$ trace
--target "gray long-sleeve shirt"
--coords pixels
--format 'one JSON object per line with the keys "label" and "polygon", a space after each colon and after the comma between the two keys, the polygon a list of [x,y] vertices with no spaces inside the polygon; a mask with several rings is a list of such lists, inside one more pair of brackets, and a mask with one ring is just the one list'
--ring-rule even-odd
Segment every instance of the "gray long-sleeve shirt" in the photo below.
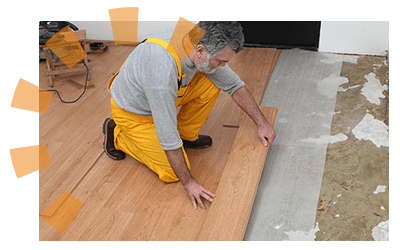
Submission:
{"label": "gray long-sleeve shirt", "polygon": [[[120,72],[114,80],[111,86],[111,94],[114,101],[121,109],[144,116],[152,116],[154,121],[157,135],[161,145],[164,150],[173,150],[183,146],[177,127],[177,111],[175,105],[175,101],[177,97],[178,87],[177,81],[178,71],[174,58],[165,48],[157,44],[151,43],[142,43],[128,57]],[[238,89],[244,86],[244,82],[227,65],[218,69],[212,74],[205,75],[220,89],[231,95]],[[188,57],[185,61],[181,59],[182,73],[188,75],[182,79],[182,86],[186,86],[197,70],[194,65]],[[173,29],[168,29],[155,33],[148,37],[157,38],[169,42],[173,33]]]}

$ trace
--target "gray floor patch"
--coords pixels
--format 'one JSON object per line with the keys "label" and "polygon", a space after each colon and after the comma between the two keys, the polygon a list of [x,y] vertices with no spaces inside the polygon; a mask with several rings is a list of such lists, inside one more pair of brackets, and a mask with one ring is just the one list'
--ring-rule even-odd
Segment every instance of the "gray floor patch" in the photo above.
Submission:
{"label": "gray floor patch", "polygon": [[352,57],[293,49],[282,51],[260,105],[278,107],[278,115],[275,127],[277,135],[274,144],[269,151],[257,194],[244,240],[314,240],[314,235],[318,228],[314,223],[325,162],[327,144],[348,139],[343,134],[335,135],[330,135],[331,123],[336,101],[336,95],[340,85],[347,82],[347,78],[340,77],[343,60],[351,60]]}

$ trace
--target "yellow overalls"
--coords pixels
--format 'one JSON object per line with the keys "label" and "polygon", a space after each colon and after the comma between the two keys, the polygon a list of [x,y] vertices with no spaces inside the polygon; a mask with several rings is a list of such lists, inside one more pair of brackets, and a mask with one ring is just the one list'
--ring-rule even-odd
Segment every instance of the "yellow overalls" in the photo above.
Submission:
{"label": "yellow overalls", "polygon": [[[160,179],[166,182],[174,182],[179,180],[170,165],[164,150],[162,148],[157,137],[154,123],[152,116],[143,116],[132,113],[119,108],[111,97],[111,106],[112,116],[116,124],[114,132],[114,142],[116,150],[121,150],[134,158],[144,164],[158,175]],[[193,141],[198,138],[198,133],[203,125],[218,97],[220,90],[206,77],[204,73],[197,71],[187,86],[179,89],[175,103],[176,107],[181,106],[180,110],[177,116],[178,126],[178,130],[182,139]],[[151,38],[146,40],[146,42],[156,43],[164,47],[171,53],[175,60],[179,72],[178,79],[182,79],[181,68],[181,64],[178,55],[175,50],[164,41],[159,39]],[[183,45],[188,56],[194,47],[189,47],[187,41]],[[189,170],[192,170],[186,153],[182,146],[183,153]],[[108,83],[108,89],[110,92],[110,87],[114,79],[121,69],[111,77]]]}

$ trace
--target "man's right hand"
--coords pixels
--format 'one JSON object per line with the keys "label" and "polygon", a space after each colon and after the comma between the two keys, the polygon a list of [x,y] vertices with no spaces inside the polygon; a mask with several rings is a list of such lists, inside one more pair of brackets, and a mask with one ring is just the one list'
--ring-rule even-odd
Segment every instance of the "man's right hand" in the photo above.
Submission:
{"label": "man's right hand", "polygon": [[187,181],[184,185],[184,187],[190,198],[194,207],[194,209],[197,209],[197,202],[204,211],[206,208],[202,201],[201,197],[202,197],[210,202],[212,202],[216,195],[211,192],[203,187],[192,177],[191,177],[189,181]]}
{"label": "man's right hand", "polygon": [[201,197],[211,202],[216,195],[211,192],[200,185],[191,175],[186,164],[182,149],[183,148],[177,148],[179,149],[165,151],[170,164],[172,168],[175,173],[188,194],[192,202],[195,209],[197,209],[197,202],[201,208],[206,209],[202,201]]}

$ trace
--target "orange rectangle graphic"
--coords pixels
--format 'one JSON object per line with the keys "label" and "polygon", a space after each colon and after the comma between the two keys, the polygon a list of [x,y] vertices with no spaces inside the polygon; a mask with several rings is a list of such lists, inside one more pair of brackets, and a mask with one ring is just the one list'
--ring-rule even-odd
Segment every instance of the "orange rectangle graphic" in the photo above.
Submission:
{"label": "orange rectangle graphic", "polygon": [[173,34],[170,40],[169,45],[173,47],[177,51],[179,58],[185,60],[194,48],[205,34],[205,30],[204,30],[192,22],[180,17],[178,22],[175,27]]}
{"label": "orange rectangle graphic", "polygon": [[19,178],[48,166],[51,165],[46,149],[46,145],[42,144],[44,145],[39,145],[27,147],[20,148],[10,149],[10,153],[13,165],[17,178]]}
{"label": "orange rectangle graphic", "polygon": [[87,56],[87,55],[82,47],[80,42],[70,27],[66,26],[50,38],[46,43],[46,45],[66,64],[70,69]]}
{"label": "orange rectangle graphic", "polygon": [[114,39],[115,45],[130,44],[137,44],[138,20],[138,7],[128,7],[130,8],[125,8],[109,9],[109,13]]}
{"label": "orange rectangle graphic", "polygon": [[41,214],[42,217],[58,231],[61,233],[65,232],[76,216],[83,205],[80,201],[75,198],[69,191],[66,191],[44,211]]}
{"label": "orange rectangle graphic", "polygon": [[51,98],[53,94],[52,93],[41,88],[27,81],[20,79],[16,88],[11,105],[11,107],[22,109],[30,111],[38,112],[46,114]]}

